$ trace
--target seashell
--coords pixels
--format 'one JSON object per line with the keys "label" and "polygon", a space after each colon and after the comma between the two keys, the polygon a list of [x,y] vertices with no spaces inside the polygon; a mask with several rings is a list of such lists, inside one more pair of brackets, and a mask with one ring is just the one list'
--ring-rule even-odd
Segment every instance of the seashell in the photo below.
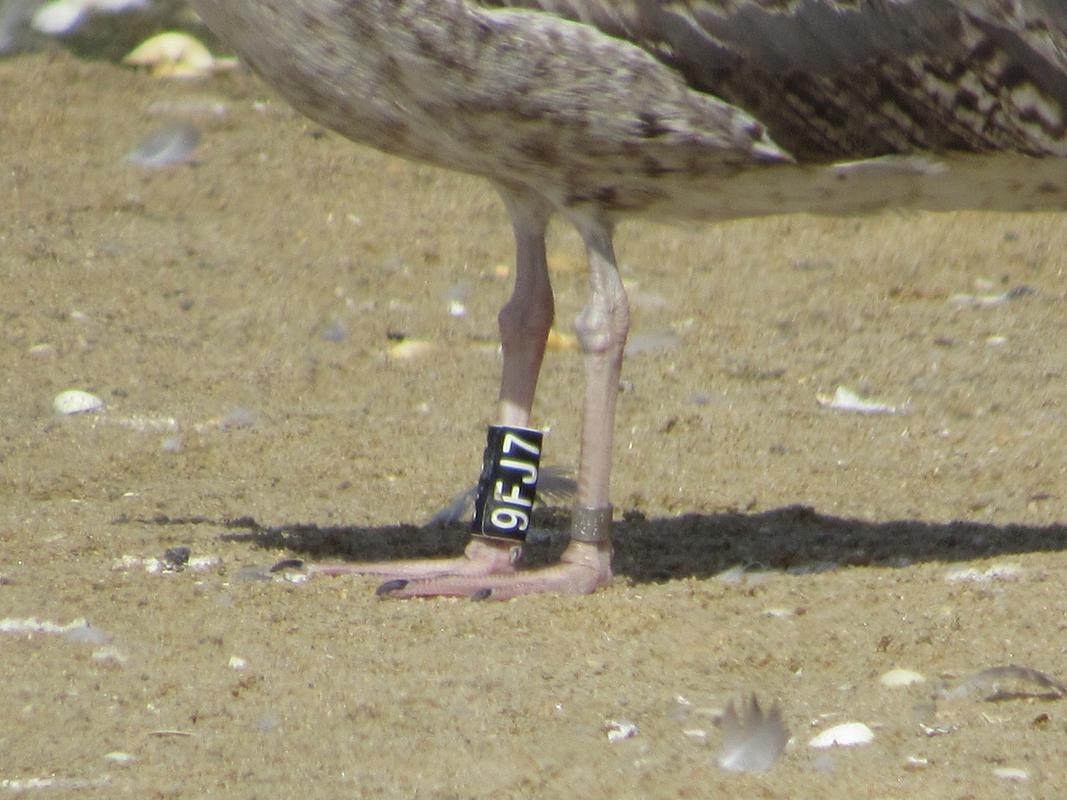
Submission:
{"label": "seashell", "polygon": [[823,731],[810,740],[809,746],[817,748],[843,747],[870,744],[875,738],[873,731],[864,723],[856,722],[848,722],[830,728]]}
{"label": "seashell", "polygon": [[882,674],[879,679],[880,684],[886,687],[903,687],[925,682],[925,677],[919,673],[906,669],[897,668],[888,671]]}
{"label": "seashell", "polygon": [[618,720],[608,720],[605,725],[608,740],[612,743],[616,743],[636,736],[639,731],[637,725],[629,720],[622,719]]}
{"label": "seashell", "polygon": [[864,397],[848,387],[839,384],[832,396],[820,393],[816,395],[816,399],[820,406],[832,409],[867,414],[899,414],[907,411],[907,405],[901,406],[892,405],[876,399]]}
{"label": "seashell", "polygon": [[159,77],[198,78],[208,76],[216,72],[233,69],[237,66],[237,60],[230,58],[215,58],[199,40],[187,34],[178,32],[164,32],[147,39],[123,58],[125,64],[149,68],[152,75]]}
{"label": "seashell", "polygon": [[34,13],[31,23],[32,27],[43,34],[57,36],[69,34],[79,27],[88,15],[88,10],[84,3],[67,0],[58,0],[43,5]]}
{"label": "seashell", "polygon": [[71,415],[75,414],[101,411],[105,406],[104,401],[98,397],[85,391],[72,389],[61,392],[54,398],[53,407],[56,412],[62,415]]}

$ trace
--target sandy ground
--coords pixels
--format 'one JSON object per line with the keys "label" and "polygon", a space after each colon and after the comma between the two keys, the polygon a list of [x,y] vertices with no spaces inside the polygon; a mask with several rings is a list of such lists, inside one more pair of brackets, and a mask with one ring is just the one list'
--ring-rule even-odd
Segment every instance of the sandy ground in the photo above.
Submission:
{"label": "sandy ground", "polygon": [[[1059,214],[886,215],[862,220],[794,217],[685,229],[629,224],[617,244],[635,308],[636,349],[625,365],[614,488],[618,516],[615,584],[591,597],[530,597],[504,603],[378,601],[373,578],[262,581],[262,568],[286,556],[314,559],[453,552],[465,542],[464,527],[417,527],[475,477],[496,394],[495,312],[509,294],[510,231],[497,200],[485,184],[385,158],[308,124],[247,74],[185,84],[47,54],[0,62],[0,619],[0,795],[103,797],[763,797],[963,798],[1067,796],[1067,706],[1025,682],[994,703],[987,685],[951,698],[938,691],[988,667],[1015,663],[1067,678],[1067,441],[1063,434],[1067,361],[1067,227]],[[782,761],[762,776],[717,769],[715,710],[751,692],[780,704],[794,739]],[[536,409],[551,464],[575,464],[581,364],[573,349],[549,353]],[[203,132],[194,164],[153,171],[123,161],[140,141],[178,117]],[[582,256],[575,234],[560,226],[551,243],[561,331],[566,332],[585,295]],[[818,752],[807,745],[817,731],[847,720],[867,723],[877,736],[869,746]],[[868,416],[819,406],[841,384],[905,410]],[[58,417],[52,398],[72,387],[97,394],[108,406],[98,414]],[[534,564],[552,558],[565,540],[567,509],[551,509],[540,520],[552,534],[529,555]],[[138,563],[183,545],[208,567],[154,574]],[[926,676],[925,684],[885,689],[878,676],[898,666]],[[390,355],[399,335],[431,343],[433,351],[405,359]],[[1010,302],[975,306],[957,295],[992,295],[1027,286]],[[609,720],[632,721],[638,735],[610,743]],[[87,619],[67,633],[29,632],[30,618],[63,626]]]}

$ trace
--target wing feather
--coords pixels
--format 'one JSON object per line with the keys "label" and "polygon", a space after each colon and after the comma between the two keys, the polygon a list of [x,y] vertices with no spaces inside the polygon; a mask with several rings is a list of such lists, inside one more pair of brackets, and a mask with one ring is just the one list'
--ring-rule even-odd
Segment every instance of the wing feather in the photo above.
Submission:
{"label": "wing feather", "polygon": [[694,90],[714,95],[744,109],[765,124],[774,139],[804,160],[872,157],[896,153],[1009,150],[1027,154],[1067,156],[1067,4],[1062,0],[622,0],[479,0],[482,6],[524,8],[587,23],[610,35],[633,42],[679,72]]}

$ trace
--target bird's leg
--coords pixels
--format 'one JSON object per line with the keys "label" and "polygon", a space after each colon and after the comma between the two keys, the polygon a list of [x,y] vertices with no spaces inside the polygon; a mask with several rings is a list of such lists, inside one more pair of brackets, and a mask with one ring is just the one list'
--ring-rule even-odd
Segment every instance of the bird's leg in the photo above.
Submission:
{"label": "bird's leg", "polygon": [[[516,277],[511,297],[498,316],[503,355],[498,417],[500,425],[521,428],[529,427],[536,385],[554,312],[553,296],[546,261],[545,233],[552,210],[545,200],[533,194],[497,186],[512,220],[516,242]],[[371,574],[391,577],[395,582],[422,581],[441,576],[483,576],[513,572],[522,550],[522,540],[472,536],[462,555],[452,558],[418,559],[387,562],[350,562],[307,564],[297,561],[283,561],[277,567],[301,566],[310,574]]]}
{"label": "bird's leg", "polygon": [[[543,359],[548,334],[554,318],[554,299],[547,263],[545,236],[552,209],[544,199],[527,191],[512,189],[504,185],[496,185],[511,218],[516,244],[516,275],[512,295],[498,315],[503,364],[499,396],[498,425],[522,429],[529,428],[536,387]],[[464,555],[471,563],[494,566],[506,556],[511,566],[520,558],[525,530],[523,525],[523,535],[517,538],[498,538],[476,534],[467,545]],[[508,570],[486,569],[482,574],[498,574]],[[536,489],[536,466],[533,481]]]}
{"label": "bird's leg", "polygon": [[[591,299],[576,321],[576,330],[584,353],[586,381],[577,500],[574,514],[571,540],[559,563],[544,569],[479,577],[453,575],[415,582],[395,581],[380,586],[379,594],[400,597],[431,595],[465,595],[480,599],[502,599],[537,592],[588,593],[611,580],[611,510],[609,488],[615,408],[624,347],[629,325],[628,301],[616,267],[610,223],[597,217],[576,216],[575,221],[586,245],[590,269]],[[515,404],[516,421],[528,421],[529,405]],[[507,413],[509,395],[507,384],[502,388],[502,416]],[[476,536],[470,546],[482,544]],[[529,385],[532,398],[533,381]]]}
{"label": "bird's leg", "polygon": [[553,293],[548,272],[545,242],[545,235],[551,209],[543,200],[498,187],[512,220],[516,244],[516,277],[512,296],[498,315],[503,361],[499,403],[499,425],[529,427],[535,391],[548,335],[554,316]]}

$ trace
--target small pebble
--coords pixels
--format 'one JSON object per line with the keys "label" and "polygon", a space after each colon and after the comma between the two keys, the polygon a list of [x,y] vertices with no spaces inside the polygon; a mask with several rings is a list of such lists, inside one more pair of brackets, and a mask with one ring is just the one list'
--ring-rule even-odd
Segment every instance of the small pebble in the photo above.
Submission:
{"label": "small pebble", "polygon": [[127,155],[126,160],[139,166],[150,168],[158,168],[187,163],[192,160],[192,155],[199,143],[201,135],[198,129],[188,123],[177,123],[156,131],[141,142],[136,149]]}
{"label": "small pebble", "polygon": [[233,670],[240,671],[247,668],[247,660],[241,657],[235,656],[231,656],[228,662],[228,666]]}
{"label": "small pebble", "polygon": [[104,400],[88,392],[73,389],[61,392],[54,398],[53,407],[56,412],[62,415],[72,415],[81,413],[96,412],[102,410],[105,406]]}
{"label": "small pebble", "polygon": [[333,342],[341,342],[345,340],[348,334],[346,328],[341,322],[334,320],[325,324],[319,334],[323,340]]}
{"label": "small pebble", "polygon": [[174,570],[181,570],[188,562],[192,553],[188,546],[177,546],[168,549],[165,551],[162,559],[167,568]]}
{"label": "small pebble", "polygon": [[870,744],[874,739],[874,732],[866,725],[859,722],[848,722],[826,729],[809,741],[809,746],[817,748],[843,747]]}
{"label": "small pebble", "polygon": [[993,774],[997,777],[1003,780],[1022,782],[1029,780],[1029,773],[1025,770],[1020,768],[1004,767],[993,769]]}

